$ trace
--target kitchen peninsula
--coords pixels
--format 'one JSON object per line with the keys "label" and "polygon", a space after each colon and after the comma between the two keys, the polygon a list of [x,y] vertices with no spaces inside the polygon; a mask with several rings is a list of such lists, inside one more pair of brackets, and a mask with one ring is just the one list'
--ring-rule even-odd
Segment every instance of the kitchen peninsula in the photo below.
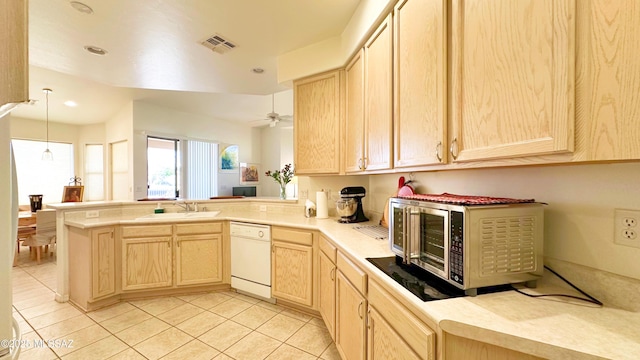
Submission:
{"label": "kitchen peninsula", "polygon": [[[220,212],[214,216],[188,217],[157,220],[148,218],[156,205],[136,202],[112,202],[63,204],[51,206],[57,209],[58,237],[58,301],[69,301],[69,257],[74,256],[90,257],[90,254],[77,254],[69,245],[69,236],[71,232],[110,228],[114,229],[117,239],[123,227],[151,225],[156,229],[168,224],[175,225],[221,223],[222,245],[222,257],[228,256],[228,222],[235,221],[262,224],[314,233],[314,264],[322,251],[325,243],[338,252],[338,269],[345,261],[361,272],[363,282],[361,288],[370,305],[375,305],[374,291],[389,295],[387,300],[416,322],[424,325],[434,333],[432,350],[419,351],[416,358],[435,359],[449,359],[464,358],[466,351],[484,351],[492,358],[617,359],[634,359],[640,352],[640,313],[607,306],[600,307],[582,302],[557,298],[533,299],[512,291],[428,302],[423,302],[368,262],[364,258],[391,256],[387,242],[367,236],[353,229],[352,225],[338,223],[335,218],[321,219],[303,217],[304,209],[294,201],[250,199],[202,201],[199,208]],[[525,289],[531,293],[550,293],[579,294],[550,274],[546,272],[536,289]],[[320,310],[318,299],[320,276],[314,266],[313,284],[314,297],[310,312],[316,313]],[[380,307],[371,312],[388,319],[396,308]],[[120,264],[119,255],[121,248],[114,248],[115,264]],[[172,204],[166,203],[166,207],[173,212]],[[223,275],[222,286],[228,288]],[[395,328],[402,335],[402,329]]]}

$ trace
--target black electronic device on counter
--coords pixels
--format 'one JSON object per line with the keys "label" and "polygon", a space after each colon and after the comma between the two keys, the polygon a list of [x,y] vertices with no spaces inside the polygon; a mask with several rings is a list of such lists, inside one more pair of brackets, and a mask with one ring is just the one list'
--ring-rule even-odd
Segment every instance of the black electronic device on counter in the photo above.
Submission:
{"label": "black electronic device on counter", "polygon": [[[341,223],[356,223],[370,221],[364,214],[362,203],[362,199],[366,194],[365,188],[360,186],[354,187],[345,187],[340,192],[341,199],[336,202],[337,209],[341,217],[338,221]],[[355,211],[348,209],[353,209],[355,206]]]}

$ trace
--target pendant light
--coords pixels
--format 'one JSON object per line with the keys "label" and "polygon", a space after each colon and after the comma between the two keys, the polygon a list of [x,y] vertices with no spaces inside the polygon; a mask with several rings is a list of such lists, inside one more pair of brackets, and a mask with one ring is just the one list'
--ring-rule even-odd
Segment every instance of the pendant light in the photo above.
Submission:
{"label": "pendant light", "polygon": [[46,149],[43,153],[42,156],[42,160],[45,161],[53,161],[53,153],[50,151],[49,146],[49,95],[52,91],[52,90],[48,88],[44,88],[43,91],[46,95],[46,124],[47,134],[46,132],[47,145]]}

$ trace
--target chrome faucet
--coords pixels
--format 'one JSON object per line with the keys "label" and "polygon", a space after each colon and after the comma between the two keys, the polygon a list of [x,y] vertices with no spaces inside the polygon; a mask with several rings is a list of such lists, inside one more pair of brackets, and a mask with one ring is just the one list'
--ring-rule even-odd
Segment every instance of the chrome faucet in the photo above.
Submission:
{"label": "chrome faucet", "polygon": [[189,204],[186,201],[182,202],[176,202],[173,204],[179,207],[184,209],[186,213],[189,213],[191,209],[190,208]]}
{"label": "chrome faucet", "polygon": [[191,205],[185,201],[181,202],[176,202],[173,204],[185,210],[186,213],[189,213],[191,211],[198,212],[198,205],[195,201],[191,203]]}

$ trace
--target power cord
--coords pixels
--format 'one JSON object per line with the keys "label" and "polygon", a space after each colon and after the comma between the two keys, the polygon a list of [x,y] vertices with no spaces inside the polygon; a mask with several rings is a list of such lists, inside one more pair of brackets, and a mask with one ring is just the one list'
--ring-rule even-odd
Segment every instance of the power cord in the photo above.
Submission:
{"label": "power cord", "polygon": [[545,265],[544,268],[548,270],[555,275],[568,284],[576,290],[587,297],[588,299],[576,296],[564,294],[541,294],[537,295],[529,294],[520,290],[520,289],[515,288],[512,284],[512,288],[517,292],[526,296],[535,298],[542,297],[565,297],[579,300],[584,301],[595,304],[599,306],[603,306],[603,303],[588,294],[577,287],[569,281],[552,269]]}

